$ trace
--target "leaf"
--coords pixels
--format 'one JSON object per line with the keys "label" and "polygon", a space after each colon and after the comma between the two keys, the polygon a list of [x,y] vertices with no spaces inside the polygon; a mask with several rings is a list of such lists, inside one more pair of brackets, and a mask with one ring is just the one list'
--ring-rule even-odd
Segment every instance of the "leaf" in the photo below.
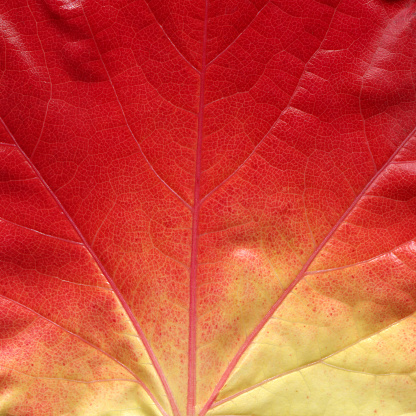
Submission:
{"label": "leaf", "polygon": [[272,0],[234,1],[125,0],[11,0],[0,5],[1,53],[0,196],[0,414],[10,416],[78,415],[99,416],[203,416],[224,415],[287,416],[410,415],[416,413],[416,179],[415,2],[406,0]]}

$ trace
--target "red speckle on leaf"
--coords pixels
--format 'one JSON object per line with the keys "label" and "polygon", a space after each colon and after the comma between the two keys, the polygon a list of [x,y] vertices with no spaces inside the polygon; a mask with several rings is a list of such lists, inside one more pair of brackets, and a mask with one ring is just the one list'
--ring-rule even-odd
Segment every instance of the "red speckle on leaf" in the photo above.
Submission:
{"label": "red speckle on leaf", "polygon": [[[0,348],[2,385],[11,385],[4,397],[6,411],[15,415],[81,414],[83,403],[88,403],[92,413],[121,412],[133,402],[145,410],[154,405],[163,416],[205,415],[213,408],[241,403],[250,391],[305,366],[315,369],[327,358],[404,321],[416,311],[416,168],[416,118],[414,6],[412,1],[276,0],[161,0],[11,0],[0,6],[0,97]],[[398,360],[414,361],[416,333],[405,332],[388,345]],[[376,364],[386,368],[397,361],[383,357]],[[344,393],[349,390],[334,383],[330,394]],[[235,412],[266,413],[262,408]],[[318,411],[308,401],[305,413]],[[374,348],[389,351],[380,340]]]}

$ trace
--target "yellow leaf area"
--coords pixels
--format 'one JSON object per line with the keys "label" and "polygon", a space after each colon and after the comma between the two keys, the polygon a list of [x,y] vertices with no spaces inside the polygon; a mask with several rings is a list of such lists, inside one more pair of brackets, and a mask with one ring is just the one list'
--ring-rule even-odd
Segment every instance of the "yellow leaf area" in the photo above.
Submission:
{"label": "yellow leaf area", "polygon": [[[210,411],[207,415],[298,416],[368,416],[372,415],[407,416],[416,415],[416,316],[412,315],[380,332],[364,339],[337,353],[295,369],[283,372],[278,376],[272,377],[237,395],[226,398]],[[275,354],[263,346],[262,369],[266,374],[277,367],[288,368],[292,363],[277,359]],[[319,343],[310,341],[299,351],[293,351],[292,358],[293,362],[315,360]],[[239,371],[240,377],[246,378],[253,375],[247,368],[241,367]],[[238,389],[238,381],[230,382],[227,390]],[[333,334],[332,348],[336,342],[337,334]],[[285,349],[291,350],[290,343]],[[253,344],[254,350],[260,347]],[[315,328],[315,333],[319,332],[319,328]]]}

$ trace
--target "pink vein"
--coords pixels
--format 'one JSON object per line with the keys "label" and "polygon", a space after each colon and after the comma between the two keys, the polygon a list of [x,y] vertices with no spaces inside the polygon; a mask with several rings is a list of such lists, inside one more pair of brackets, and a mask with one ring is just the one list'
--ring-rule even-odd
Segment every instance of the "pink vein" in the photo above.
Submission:
{"label": "pink vein", "polygon": [[14,142],[19,150],[33,170],[45,188],[55,201],[77,233],[85,247],[93,258],[110,285],[127,314],[138,334],[160,379],[165,390],[175,416],[179,416],[179,412],[168,384],[166,378],[156,357],[137,320],[126,301],[113,280],[99,259],[97,255],[89,244],[80,230],[72,218],[66,210],[58,198],[46,182],[31,160],[22,149],[2,118],[0,118],[2,124]]}
{"label": "pink vein", "polygon": [[[132,312],[120,293],[116,287],[115,292],[120,294],[120,300],[123,299],[123,305],[127,312],[127,307],[130,312],[129,316],[136,328],[149,355],[166,392],[168,398],[173,412],[175,416],[179,416],[179,411],[177,405],[166,378],[161,368],[151,347]],[[131,135],[136,142],[139,149],[143,157],[151,169],[158,178],[187,208],[191,210],[190,205],[165,182],[155,170],[146,156],[141,147],[139,142],[131,129],[119,98],[104,61],[91,27],[84,10],[82,4],[81,5],[84,16],[94,42],[102,64],[114,93],[118,103],[127,127]]]}
{"label": "pink vein", "polygon": [[4,222],[12,225],[35,233],[43,236],[61,241],[66,243],[78,245],[82,245],[82,243],[80,242],[75,241],[48,234],[42,232],[34,229],[17,223],[6,219],[1,217],[0,218],[0,223]]}
{"label": "pink vein", "polygon": [[416,127],[406,138],[381,168],[376,173],[363,189],[356,197],[348,208],[332,228],[325,238],[314,251],[291,284],[286,289],[264,317],[247,338],[230,363],[216,386],[211,396],[201,411],[200,416],[204,416],[212,406],[221,389],[225,384],[233,370],[244,353],[257,335],[266,324],[286,298],[303,278],[311,264],[340,226],[355,207],[364,195],[390,164],[391,162],[410,139],[416,132]]}
{"label": "pink vein", "polygon": [[[13,299],[0,294],[0,297],[6,300],[16,304],[41,318],[65,332],[77,338],[84,343],[106,356],[113,361],[122,367],[132,375],[136,380],[124,380],[127,381],[136,382],[144,389],[156,406],[164,416],[168,416],[160,404],[148,388],[134,373],[134,372],[121,362],[97,346],[91,343],[84,338],[77,334],[72,332],[55,322],[49,319],[30,308]],[[72,381],[77,381],[75,380],[69,380]]]}
{"label": "pink vein", "polygon": [[198,229],[200,208],[201,204],[200,197],[201,165],[203,128],[204,102],[205,77],[206,71],[206,54],[207,32],[208,10],[208,0],[205,0],[205,10],[203,40],[202,61],[200,79],[200,97],[198,119],[198,130],[195,173],[194,194],[194,202],[192,220],[192,241],[191,256],[190,279],[190,298],[189,321],[188,369],[188,389],[187,416],[194,416],[195,412],[196,392],[196,347],[197,313],[197,270],[198,264],[197,260],[198,248]]}

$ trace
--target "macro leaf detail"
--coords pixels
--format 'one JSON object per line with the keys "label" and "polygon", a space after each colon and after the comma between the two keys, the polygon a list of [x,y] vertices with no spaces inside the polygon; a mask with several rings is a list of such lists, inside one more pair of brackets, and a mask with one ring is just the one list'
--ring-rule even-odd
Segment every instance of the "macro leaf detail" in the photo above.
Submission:
{"label": "macro leaf detail", "polygon": [[416,74],[415,2],[407,0],[249,0],[11,0],[0,3],[0,95],[0,415],[21,416],[67,415],[98,416],[212,416],[216,415],[287,416],[398,416],[416,413]]}

